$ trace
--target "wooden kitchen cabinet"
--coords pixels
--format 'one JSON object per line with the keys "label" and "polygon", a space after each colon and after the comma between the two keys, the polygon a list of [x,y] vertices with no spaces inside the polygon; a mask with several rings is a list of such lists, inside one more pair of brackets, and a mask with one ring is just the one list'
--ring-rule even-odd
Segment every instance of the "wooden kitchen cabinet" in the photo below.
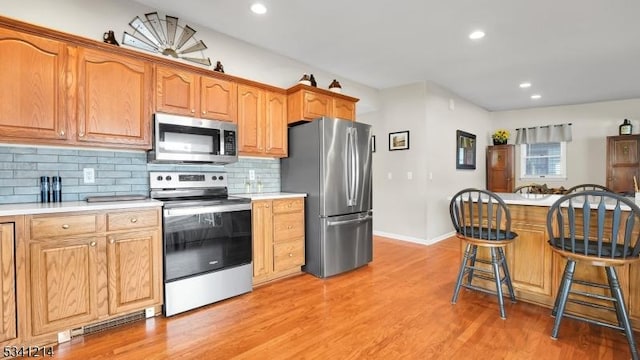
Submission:
{"label": "wooden kitchen cabinet", "polygon": [[95,49],[79,48],[78,81],[77,132],[77,141],[95,144],[107,144],[111,146],[146,149],[151,148],[152,85],[153,73],[152,66],[150,62]]}
{"label": "wooden kitchen cabinet", "polygon": [[238,116],[239,154],[244,155],[286,157],[288,152],[287,142],[286,95],[253,86],[238,84]]}
{"label": "wooden kitchen cabinet", "polygon": [[613,136],[607,137],[606,162],[606,187],[617,193],[627,193],[631,194],[635,192],[633,178],[640,179],[640,135],[625,135],[621,136]]}
{"label": "wooden kitchen cabinet", "polygon": [[28,34],[5,28],[0,28],[0,79],[0,140],[17,142],[21,140],[26,143],[31,139],[36,139],[42,143],[57,143],[67,139],[68,133],[67,113],[71,89],[69,85],[73,81],[68,75],[75,64],[74,49],[62,42]]}
{"label": "wooden kitchen cabinet", "polygon": [[14,253],[15,249],[15,236],[14,223],[0,223],[0,288],[2,292],[2,302],[0,302],[0,343],[12,340],[17,338],[17,320],[16,287],[16,261]]}
{"label": "wooden kitchen cabinet", "polygon": [[330,117],[337,117],[349,120],[355,120],[355,105],[358,99],[335,93],[314,87],[299,84],[287,90],[288,98],[288,124],[294,124],[303,121],[309,121],[316,118],[325,116]]}
{"label": "wooden kitchen cabinet", "polygon": [[257,200],[252,202],[253,250],[253,262],[254,270],[253,283],[256,285],[280,278],[299,273],[305,262],[304,237],[305,232],[304,223],[304,198],[285,198],[287,199]]}
{"label": "wooden kitchen cabinet", "polygon": [[488,146],[486,154],[486,183],[487,190],[494,192],[510,193],[514,191],[515,169],[515,154],[514,145],[502,145]]}
{"label": "wooden kitchen cabinet", "polygon": [[235,82],[202,75],[181,69],[162,66],[156,66],[156,108],[158,112],[232,122],[237,122],[237,86]]}
{"label": "wooden kitchen cabinet", "polygon": [[150,307],[159,307],[162,303],[162,274],[161,215],[159,207],[138,209],[60,213],[27,216],[28,240],[28,255],[30,274],[28,295],[31,318],[29,334],[36,342],[47,341],[59,332],[86,325],[99,320],[103,321]]}

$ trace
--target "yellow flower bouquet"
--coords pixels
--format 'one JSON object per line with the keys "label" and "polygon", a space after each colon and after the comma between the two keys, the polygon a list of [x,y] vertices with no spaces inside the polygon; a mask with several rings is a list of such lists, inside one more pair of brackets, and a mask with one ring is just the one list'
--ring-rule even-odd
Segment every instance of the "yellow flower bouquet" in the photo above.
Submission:
{"label": "yellow flower bouquet", "polygon": [[494,144],[506,144],[509,138],[510,134],[508,130],[502,129],[500,129],[495,131],[492,135],[492,137]]}

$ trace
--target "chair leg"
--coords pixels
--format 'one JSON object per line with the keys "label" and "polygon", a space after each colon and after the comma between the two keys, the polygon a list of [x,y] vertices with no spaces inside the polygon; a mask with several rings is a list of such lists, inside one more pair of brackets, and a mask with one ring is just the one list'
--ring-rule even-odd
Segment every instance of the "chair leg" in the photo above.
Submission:
{"label": "chair leg", "polygon": [[499,264],[497,253],[498,252],[495,247],[490,247],[491,257],[491,263],[493,268],[496,286],[496,289],[500,311],[500,316],[503,320],[506,319],[506,314],[504,308],[504,302],[502,290],[502,284],[500,275]]}
{"label": "chair leg", "polygon": [[475,266],[477,253],[478,249],[478,247],[479,246],[470,244],[471,246],[471,250],[469,258],[470,259],[469,270],[467,278],[467,284],[471,285],[472,280],[474,271],[473,267]]}
{"label": "chair leg", "polygon": [[471,250],[471,244],[467,243],[460,267],[454,291],[451,302],[453,304],[456,304],[459,292],[467,265],[466,264],[469,259]]}
{"label": "chair leg", "polygon": [[605,267],[613,297],[617,300],[616,309],[618,320],[622,322],[622,326],[628,341],[632,357],[635,360],[639,359],[639,356],[630,321],[626,308],[622,292],[615,268],[610,266]]}
{"label": "chair leg", "polygon": [[498,248],[498,251],[501,258],[501,262],[505,276],[505,280],[509,291],[510,297],[512,303],[515,303],[516,301],[514,290],[512,284],[510,275],[504,250],[503,248]]}
{"label": "chair leg", "polygon": [[[623,320],[621,316],[622,312],[620,308],[620,303],[617,301],[613,301],[614,307],[615,307],[618,324],[621,328],[624,328],[624,325]],[[605,272],[607,276],[608,282],[610,289],[611,295],[615,298],[615,291],[614,283],[615,283],[617,279],[615,281],[611,276],[608,267],[605,267]],[[613,270],[615,273],[615,268]],[[617,276],[617,271],[616,274]]]}
{"label": "chair leg", "polygon": [[554,308],[554,311],[556,311],[556,315],[552,332],[551,338],[557,339],[560,325],[565,309],[572,282],[576,264],[575,260],[568,259],[564,272],[563,277],[560,288],[559,288]]}

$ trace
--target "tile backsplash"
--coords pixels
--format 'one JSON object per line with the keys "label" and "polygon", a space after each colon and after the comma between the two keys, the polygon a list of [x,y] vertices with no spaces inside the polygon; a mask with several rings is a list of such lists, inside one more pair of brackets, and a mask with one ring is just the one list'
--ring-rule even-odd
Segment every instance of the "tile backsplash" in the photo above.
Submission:
{"label": "tile backsplash", "polygon": [[[250,182],[250,192],[258,192],[258,181],[262,182],[262,192],[280,192],[280,161],[276,159],[242,158],[236,163],[224,166],[202,165],[181,165],[147,164],[146,152],[142,151],[119,151],[48,147],[32,147],[0,145],[0,204],[34,202],[38,202],[40,189],[39,176],[62,176],[62,201],[84,200],[87,196],[98,195],[116,195],[137,194],[148,195],[149,189],[148,171],[227,171],[229,193],[245,193]],[[95,173],[95,183],[85,184],[83,180],[83,168],[93,168]],[[249,181],[249,170],[255,170],[255,180]]]}

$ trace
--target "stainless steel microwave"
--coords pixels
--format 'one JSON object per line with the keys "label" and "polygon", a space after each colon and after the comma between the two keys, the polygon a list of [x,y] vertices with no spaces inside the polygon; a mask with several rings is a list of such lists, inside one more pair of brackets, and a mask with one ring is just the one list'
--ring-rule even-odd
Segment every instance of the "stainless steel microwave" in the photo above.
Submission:
{"label": "stainless steel microwave", "polygon": [[199,163],[222,164],[232,163],[238,161],[237,148],[237,125],[232,123],[220,121],[203,119],[160,113],[155,113],[154,118],[154,130],[153,149],[148,152],[148,163]]}

